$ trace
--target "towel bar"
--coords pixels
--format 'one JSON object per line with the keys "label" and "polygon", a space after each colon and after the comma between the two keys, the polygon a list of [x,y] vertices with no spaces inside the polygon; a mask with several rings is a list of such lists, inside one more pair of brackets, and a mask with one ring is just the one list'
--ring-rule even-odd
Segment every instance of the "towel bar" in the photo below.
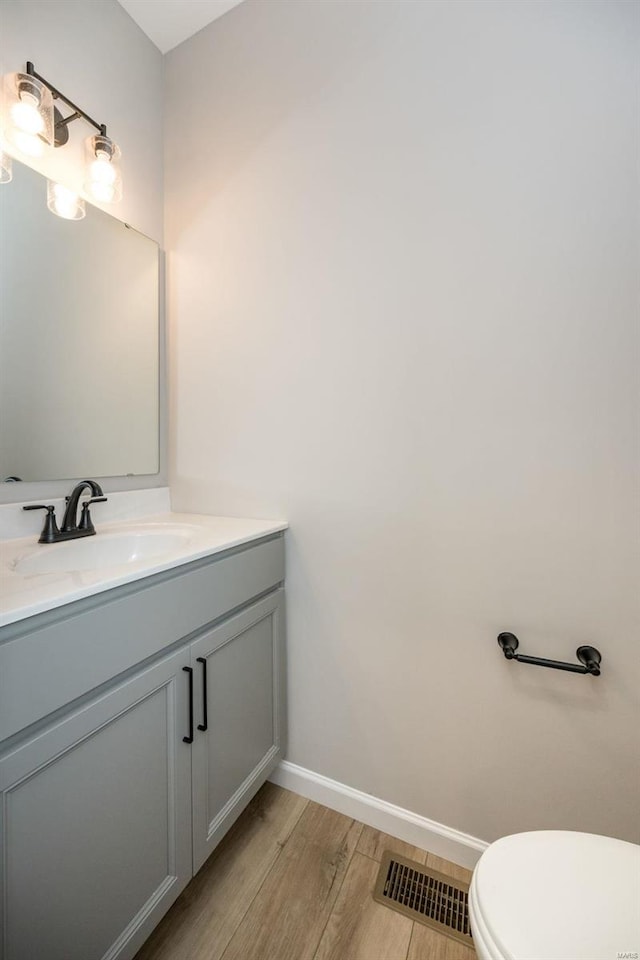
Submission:
{"label": "towel bar", "polygon": [[557,669],[565,671],[596,676],[600,676],[601,653],[595,648],[589,645],[577,647],[576,656],[581,663],[577,664],[515,653],[519,645],[519,639],[511,632],[503,632],[498,635],[497,641],[503,652],[506,659]]}

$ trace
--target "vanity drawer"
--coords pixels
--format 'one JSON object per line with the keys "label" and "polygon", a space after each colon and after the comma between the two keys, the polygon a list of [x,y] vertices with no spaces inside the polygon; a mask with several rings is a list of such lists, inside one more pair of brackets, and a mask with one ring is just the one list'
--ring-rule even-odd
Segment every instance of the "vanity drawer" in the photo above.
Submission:
{"label": "vanity drawer", "polygon": [[94,596],[0,630],[0,742],[97,687],[274,587],[284,580],[284,538],[279,535],[244,548],[192,563]]}

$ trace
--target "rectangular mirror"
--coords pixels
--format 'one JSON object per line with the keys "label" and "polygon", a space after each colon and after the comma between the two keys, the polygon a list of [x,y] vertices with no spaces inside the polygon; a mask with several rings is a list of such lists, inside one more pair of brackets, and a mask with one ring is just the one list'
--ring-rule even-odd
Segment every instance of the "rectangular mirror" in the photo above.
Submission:
{"label": "rectangular mirror", "polygon": [[70,222],[55,215],[47,209],[47,181],[40,174],[14,160],[12,182],[0,184],[0,482],[12,478],[28,481],[151,474],[159,471],[159,253],[158,244],[87,202],[85,219]]}

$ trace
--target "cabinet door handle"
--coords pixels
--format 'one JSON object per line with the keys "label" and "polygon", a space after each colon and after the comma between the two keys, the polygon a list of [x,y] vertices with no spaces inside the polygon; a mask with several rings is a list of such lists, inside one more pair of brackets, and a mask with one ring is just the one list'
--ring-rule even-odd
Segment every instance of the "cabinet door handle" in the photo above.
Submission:
{"label": "cabinet door handle", "polygon": [[189,735],[184,737],[183,738],[183,742],[191,744],[194,738],[193,717],[193,669],[190,667],[182,667],[183,671],[188,673],[189,683]]}
{"label": "cabinet door handle", "polygon": [[203,657],[198,657],[196,661],[202,664],[203,688],[203,722],[197,726],[198,730],[205,731],[208,729],[207,706],[207,660]]}

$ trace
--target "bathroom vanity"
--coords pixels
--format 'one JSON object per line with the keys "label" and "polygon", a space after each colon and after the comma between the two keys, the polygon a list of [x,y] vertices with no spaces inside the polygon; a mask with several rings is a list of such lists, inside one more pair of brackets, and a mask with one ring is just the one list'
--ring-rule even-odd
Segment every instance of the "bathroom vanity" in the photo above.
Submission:
{"label": "bathroom vanity", "polygon": [[[41,546],[26,540],[1,543],[3,621],[0,631],[0,855],[5,888],[0,900],[3,960],[130,960],[285,753],[284,610],[284,523],[168,514],[142,522],[105,525],[84,547],[55,560],[71,544]],[[117,555],[122,550],[133,550],[133,560]]]}

